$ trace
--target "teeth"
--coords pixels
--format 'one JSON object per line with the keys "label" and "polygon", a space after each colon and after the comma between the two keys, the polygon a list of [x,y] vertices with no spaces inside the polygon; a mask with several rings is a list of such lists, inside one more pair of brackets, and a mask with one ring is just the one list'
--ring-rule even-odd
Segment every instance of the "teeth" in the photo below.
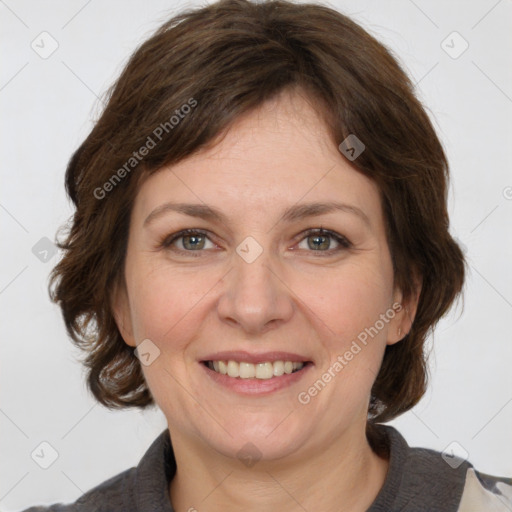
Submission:
{"label": "teeth", "polygon": [[256,378],[261,379],[269,379],[273,377],[273,363],[269,362],[264,362],[266,363],[259,363],[255,365],[251,365],[256,367]]}
{"label": "teeth", "polygon": [[230,377],[239,377],[239,364],[233,361],[228,361],[227,368],[227,375]]}
{"label": "teeth", "polygon": [[258,373],[256,369],[255,371],[255,365],[249,363],[243,362],[239,364],[239,374],[240,378],[254,378]]}
{"label": "teeth", "polygon": [[255,378],[264,380],[280,376],[284,374],[290,374],[303,368],[304,363],[300,362],[284,361],[266,362],[254,364],[246,362],[238,362],[230,360],[231,361],[208,361],[208,367],[216,372],[230,377],[246,379]]}
{"label": "teeth", "polygon": [[280,376],[284,374],[285,373],[284,366],[284,362],[282,361],[275,361],[273,365],[273,372],[274,376]]}

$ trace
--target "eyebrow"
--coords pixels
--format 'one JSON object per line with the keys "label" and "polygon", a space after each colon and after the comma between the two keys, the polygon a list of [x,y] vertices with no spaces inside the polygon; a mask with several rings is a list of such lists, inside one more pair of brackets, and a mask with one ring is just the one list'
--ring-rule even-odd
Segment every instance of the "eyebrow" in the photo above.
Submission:
{"label": "eyebrow", "polygon": [[[367,215],[359,208],[355,206],[338,202],[332,201],[330,202],[318,202],[299,204],[294,205],[286,209],[281,216],[282,221],[289,223],[303,219],[308,217],[312,217],[339,211],[352,214],[358,217],[366,224],[371,227],[370,221]],[[211,221],[227,224],[227,218],[219,209],[203,204],[179,203],[168,202],[159,206],[152,211],[145,220],[143,225],[146,226],[163,215],[169,212],[174,212]]]}

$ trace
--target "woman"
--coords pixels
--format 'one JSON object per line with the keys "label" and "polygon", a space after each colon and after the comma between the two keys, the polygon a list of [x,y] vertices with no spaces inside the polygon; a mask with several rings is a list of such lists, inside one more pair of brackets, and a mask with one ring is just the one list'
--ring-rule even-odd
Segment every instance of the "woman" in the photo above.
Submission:
{"label": "woman", "polygon": [[443,149],[404,72],[381,44],[348,18],[326,7],[277,1],[254,4],[243,0],[228,0],[186,12],[168,22],[136,51],[112,90],[105,111],[68,166],[65,186],[77,209],[63,247],[65,254],[52,275],[52,297],[60,304],[69,333],[87,355],[88,386],[98,401],[109,408],[160,406],[169,424],[137,465],[90,490],[74,504],[27,510],[140,511],[320,510],[325,511],[428,511],[511,510],[512,480],[480,474],[467,462],[429,450],[409,448],[396,429],[381,424],[412,408],[426,392],[425,338],[461,292],[465,267],[462,252],[449,233],[446,200],[448,168]]}

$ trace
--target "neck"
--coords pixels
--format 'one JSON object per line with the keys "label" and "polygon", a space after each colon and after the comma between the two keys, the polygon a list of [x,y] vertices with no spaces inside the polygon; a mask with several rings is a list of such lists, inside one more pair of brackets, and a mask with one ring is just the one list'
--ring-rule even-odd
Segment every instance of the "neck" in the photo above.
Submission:
{"label": "neck", "polygon": [[365,512],[374,500],[383,485],[388,467],[388,461],[377,456],[370,448],[363,429],[359,428],[360,436],[356,438],[349,433],[332,441],[322,450],[313,448],[306,452],[285,459],[265,461],[261,459],[251,467],[245,467],[240,460],[226,457],[210,449],[199,448],[196,442],[183,437],[177,432],[171,432],[178,471],[170,483],[170,498],[176,512],[200,512],[269,511],[290,512],[300,510],[321,510],[327,512]]}

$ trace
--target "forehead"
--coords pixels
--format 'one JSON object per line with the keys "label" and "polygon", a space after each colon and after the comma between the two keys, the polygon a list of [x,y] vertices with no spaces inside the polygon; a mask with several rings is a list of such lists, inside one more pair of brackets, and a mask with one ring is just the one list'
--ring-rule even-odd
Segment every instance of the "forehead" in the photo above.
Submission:
{"label": "forehead", "polygon": [[313,102],[302,94],[286,92],[236,120],[218,142],[210,148],[198,152],[176,164],[159,170],[144,181],[139,189],[134,207],[134,216],[146,218],[154,209],[169,201],[177,201],[210,205],[225,212],[227,216],[246,221],[248,217],[275,216],[285,208],[298,203],[319,202],[343,202],[361,209],[376,222],[380,221],[381,210],[378,187],[373,181],[359,172],[343,157]]}

